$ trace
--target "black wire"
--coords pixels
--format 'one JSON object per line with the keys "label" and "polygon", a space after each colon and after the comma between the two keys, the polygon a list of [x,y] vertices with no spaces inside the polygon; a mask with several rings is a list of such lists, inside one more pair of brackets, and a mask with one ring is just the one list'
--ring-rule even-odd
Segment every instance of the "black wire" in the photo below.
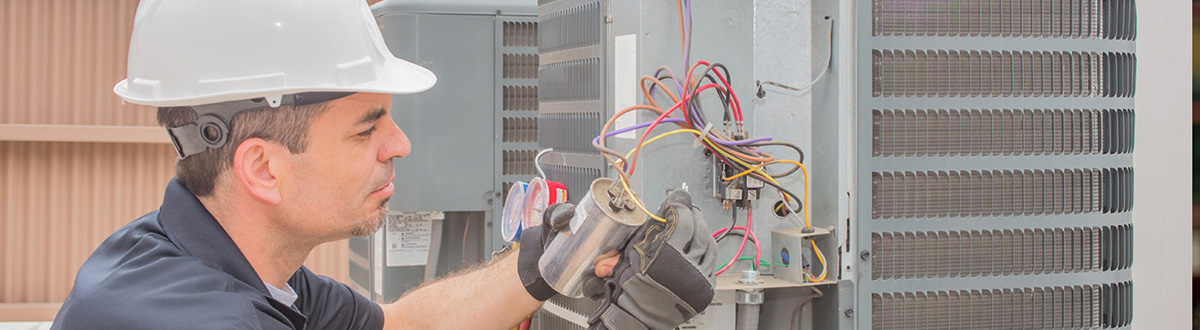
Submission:
{"label": "black wire", "polygon": [[[732,115],[730,98],[728,92],[716,89],[717,95],[724,109],[724,121],[728,122],[732,121]],[[694,109],[698,112],[697,114],[701,120],[707,123],[707,120],[704,115],[699,97],[691,97],[689,100],[689,109]],[[710,74],[706,74],[700,78],[701,83],[706,77],[712,84],[720,84],[716,77]]]}
{"label": "black wire", "polygon": [[[792,198],[799,205],[791,212],[798,212],[802,211],[804,207],[803,202],[798,196],[785,188],[768,180],[757,173],[752,172],[747,175],[754,177],[762,182],[775,188]],[[748,167],[742,166],[731,161],[721,153],[713,151],[711,146],[706,143],[709,149],[710,154],[715,157],[726,165],[732,168],[737,172],[743,172],[749,169]],[[714,176],[723,175],[723,173],[714,173]],[[715,177],[714,180],[721,180]]]}
{"label": "black wire", "polygon": [[802,200],[795,194],[779,185],[772,182],[764,178],[756,173],[751,173],[748,175],[754,176],[761,181],[768,185],[770,185],[775,188],[787,195],[791,197],[798,205],[793,212],[799,212],[803,210],[804,206]]}
{"label": "black wire", "polygon": [[798,153],[798,162],[803,163],[805,158],[802,150],[797,146],[793,144],[787,142],[781,141],[759,141],[761,142],[750,143],[749,146],[763,146],[772,145],[785,146],[790,148],[794,150]]}
{"label": "black wire", "polygon": [[[660,83],[661,82],[665,84],[667,80],[673,80],[677,81],[674,76],[664,71],[662,76],[657,76],[653,78],[657,79]],[[648,90],[652,98],[653,97],[655,90],[659,85],[650,81],[650,88]],[[664,93],[671,93],[667,89]]]}
{"label": "black wire", "polygon": [[[775,188],[794,199],[799,206],[795,210],[796,213],[803,209],[802,200],[795,194],[779,185],[774,183],[757,173],[752,172],[747,175],[754,177],[762,182]],[[733,168],[738,172],[743,172],[750,169],[748,167],[742,166],[731,161],[723,155],[713,151],[713,155],[727,165]],[[714,175],[723,175],[723,173],[714,173]]]}
{"label": "black wire", "polygon": [[730,227],[725,227],[725,232],[716,238],[716,241],[720,242],[722,238],[725,239],[725,236],[733,232],[733,227],[738,225],[738,208],[734,208],[730,210],[730,215],[733,219],[733,222],[730,223]]}
{"label": "black wire", "polygon": [[[728,81],[731,89],[732,87],[732,83],[728,68],[720,63],[713,63],[701,72],[700,79],[697,80],[697,88],[701,85],[703,78],[707,77],[713,83],[724,87],[724,84],[710,74],[715,68],[721,69],[724,73],[727,83]],[[729,91],[721,92],[721,89],[716,89],[724,107],[729,117],[732,117],[732,112],[730,108],[732,104],[732,97],[727,95],[733,91]],[[697,104],[699,104],[698,97],[693,97]]]}
{"label": "black wire", "polygon": [[[717,239],[718,244],[721,240],[722,240],[728,236],[733,236],[744,237],[745,235],[743,230],[743,232],[726,231],[721,237]],[[758,241],[752,236],[748,239],[753,242],[757,242]],[[741,229],[738,229],[738,231],[741,231]]]}
{"label": "black wire", "polygon": [[[694,91],[689,95],[685,95],[688,100],[684,115],[688,122],[698,129],[702,129],[708,122],[702,109],[702,107],[699,101],[700,99],[699,95],[701,91]],[[719,99],[721,99],[723,104],[727,102],[720,89],[715,89]],[[701,77],[697,82],[702,82],[705,77]],[[697,123],[691,123],[693,119],[693,114]]]}
{"label": "black wire", "polygon": [[[765,146],[772,145],[785,146],[790,148],[796,151],[798,155],[798,162],[803,163],[804,159],[804,154],[802,150],[798,147],[793,144],[787,142],[779,141],[764,141],[748,144],[751,146]],[[799,166],[794,166],[789,170],[779,174],[767,174],[770,176],[776,178],[785,177],[794,173],[801,168]]]}

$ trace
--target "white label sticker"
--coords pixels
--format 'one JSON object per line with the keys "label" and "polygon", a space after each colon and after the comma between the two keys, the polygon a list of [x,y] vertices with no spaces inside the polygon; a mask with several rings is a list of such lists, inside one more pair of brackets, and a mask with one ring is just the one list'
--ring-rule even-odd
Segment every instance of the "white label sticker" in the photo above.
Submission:
{"label": "white label sticker", "polygon": [[698,314],[677,328],[681,330],[697,330],[701,329],[708,330],[732,330],[735,328],[736,310],[736,302],[735,291],[731,290],[719,290],[715,292],[713,300],[703,313]]}
{"label": "white label sticker", "polygon": [[431,243],[432,222],[437,212],[396,212],[388,215],[385,227],[386,235],[386,263],[387,267],[424,265],[428,262],[428,256]]}
{"label": "white label sticker", "polygon": [[[614,45],[614,110],[614,114],[626,108],[636,105],[637,93],[638,89],[637,84],[638,79],[637,72],[637,39],[635,34],[615,36]],[[630,112],[616,119],[614,130],[629,127],[636,124],[636,112]],[[615,135],[617,138],[632,139],[636,137],[635,130]]]}

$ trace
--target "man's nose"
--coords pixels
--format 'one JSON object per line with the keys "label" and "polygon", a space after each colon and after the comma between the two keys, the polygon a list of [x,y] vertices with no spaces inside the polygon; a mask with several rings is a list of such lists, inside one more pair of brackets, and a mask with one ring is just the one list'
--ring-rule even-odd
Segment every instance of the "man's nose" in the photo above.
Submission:
{"label": "man's nose", "polygon": [[392,129],[388,130],[385,143],[380,152],[379,161],[385,161],[392,158],[401,158],[407,156],[411,151],[411,144],[409,140],[402,130],[393,122],[389,121],[391,123]]}

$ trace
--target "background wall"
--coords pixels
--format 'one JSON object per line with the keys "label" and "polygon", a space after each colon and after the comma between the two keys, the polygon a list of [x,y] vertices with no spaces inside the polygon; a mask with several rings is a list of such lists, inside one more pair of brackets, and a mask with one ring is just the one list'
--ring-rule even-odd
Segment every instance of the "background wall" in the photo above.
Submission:
{"label": "background wall", "polygon": [[[0,321],[52,320],[61,301],[67,296],[79,267],[97,245],[115,229],[158,207],[167,181],[173,176],[176,156],[163,129],[156,127],[153,108],[123,104],[111,91],[114,84],[125,77],[127,49],[137,0],[0,0],[0,201]],[[348,283],[348,247],[346,241],[327,243],[312,253],[306,264],[314,271]]]}
{"label": "background wall", "polygon": [[1191,67],[1191,3],[1183,1],[1137,0],[1138,10],[1137,54],[1138,74],[1136,97],[1135,187],[1134,226],[1135,237],[1133,281],[1134,285],[1134,329],[1181,329],[1192,323],[1190,298],[1189,225],[1192,181],[1191,140],[1190,100],[1189,95]]}

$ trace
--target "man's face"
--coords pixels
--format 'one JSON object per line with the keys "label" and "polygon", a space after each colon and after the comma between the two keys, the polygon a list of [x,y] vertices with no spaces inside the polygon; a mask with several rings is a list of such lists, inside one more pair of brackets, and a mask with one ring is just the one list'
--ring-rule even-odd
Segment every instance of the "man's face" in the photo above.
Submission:
{"label": "man's face", "polygon": [[308,145],[305,152],[293,155],[287,165],[290,169],[281,189],[287,224],[293,232],[324,241],[366,235],[374,232],[382,225],[387,213],[387,202],[394,190],[393,182],[394,174],[392,159],[407,156],[411,148],[410,142],[390,116],[390,94],[358,93],[331,102],[330,108],[317,118],[310,129]]}

